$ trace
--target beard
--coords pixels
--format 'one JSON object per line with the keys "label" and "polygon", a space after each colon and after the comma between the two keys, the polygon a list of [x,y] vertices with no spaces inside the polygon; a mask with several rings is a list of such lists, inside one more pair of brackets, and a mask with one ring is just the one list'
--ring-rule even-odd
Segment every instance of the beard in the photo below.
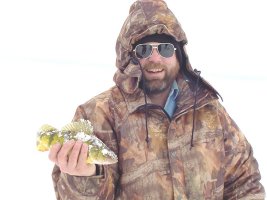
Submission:
{"label": "beard", "polygon": [[143,72],[142,83],[143,89],[145,90],[147,94],[158,94],[171,88],[174,80],[175,80],[178,74],[179,68],[179,66],[176,66],[172,68],[168,68],[167,66],[160,64],[152,62],[150,62],[145,65],[144,66],[143,70],[154,69],[163,69],[165,73],[163,78],[161,79],[147,79],[147,78]]}

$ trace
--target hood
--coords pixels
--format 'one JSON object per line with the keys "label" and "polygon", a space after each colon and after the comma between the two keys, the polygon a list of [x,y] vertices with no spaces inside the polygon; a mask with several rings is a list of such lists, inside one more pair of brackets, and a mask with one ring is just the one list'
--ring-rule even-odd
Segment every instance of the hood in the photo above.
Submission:
{"label": "hood", "polygon": [[[142,73],[140,67],[132,58],[132,54],[133,46],[137,41],[146,36],[154,34],[166,34],[171,36],[178,42],[182,45],[183,49],[183,53],[185,57],[185,68],[187,76],[189,75],[191,79],[199,77],[197,73],[193,71],[188,59],[185,49],[185,44],[187,44],[187,39],[185,33],[182,28],[175,16],[164,1],[160,0],[139,0],[134,2],[130,8],[128,17],[126,19],[122,27],[116,43],[116,67],[118,68],[114,76],[114,80],[117,86],[127,94],[132,94],[139,89],[139,84],[141,80]],[[201,78],[201,82],[206,84],[210,88],[211,88],[217,93],[208,83]]]}

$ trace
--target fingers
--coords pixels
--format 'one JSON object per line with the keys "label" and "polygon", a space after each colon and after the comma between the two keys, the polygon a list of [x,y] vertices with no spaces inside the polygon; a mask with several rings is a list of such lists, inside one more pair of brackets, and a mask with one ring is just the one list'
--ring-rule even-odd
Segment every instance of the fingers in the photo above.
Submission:
{"label": "fingers", "polygon": [[68,162],[68,166],[69,170],[75,169],[77,165],[78,160],[80,157],[79,155],[83,144],[82,141],[77,141],[74,145],[69,156]]}
{"label": "fingers", "polygon": [[57,162],[56,164],[60,167],[61,171],[66,172],[68,171],[68,163],[70,151],[71,153],[74,145],[75,145],[75,141],[73,140],[71,140],[67,142],[63,145],[62,146],[59,152],[58,153],[57,158]]}
{"label": "fingers", "polygon": [[61,148],[61,144],[57,143],[56,144],[52,146],[49,152],[49,155],[48,156],[51,161],[57,164],[57,157],[58,153]]}
{"label": "fingers", "polygon": [[86,163],[88,152],[88,145],[84,143],[83,145],[82,143],[82,145],[79,158],[78,161],[77,160],[79,166],[84,165]]}
{"label": "fingers", "polygon": [[87,144],[83,144],[81,149],[80,154],[76,168],[80,175],[87,176],[97,175],[96,174],[96,165],[94,164],[86,164],[86,162],[88,155],[88,146]]}
{"label": "fingers", "polygon": [[95,175],[96,171],[96,166],[93,164],[87,164],[86,162],[88,154],[88,145],[84,143],[81,141],[77,141],[71,140],[62,145],[58,144],[53,145],[50,150],[49,155],[49,159],[55,163],[60,169],[62,172],[67,173],[71,175],[82,176],[90,176]]}

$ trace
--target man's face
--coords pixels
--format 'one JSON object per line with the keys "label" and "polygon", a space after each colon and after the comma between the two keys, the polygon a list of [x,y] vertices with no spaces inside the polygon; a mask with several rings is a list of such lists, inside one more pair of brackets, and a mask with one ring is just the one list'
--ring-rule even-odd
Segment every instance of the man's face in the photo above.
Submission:
{"label": "man's face", "polygon": [[[147,58],[143,58],[139,60],[142,66],[143,70],[143,76],[145,83],[144,87],[145,87],[147,93],[150,94],[158,94],[168,89],[172,86],[173,82],[176,78],[178,74],[180,68],[178,60],[177,61],[175,51],[171,57],[166,58],[160,55],[156,49],[153,49],[153,51],[151,55]],[[147,44],[151,44],[155,45],[160,43],[153,42],[145,43]]]}

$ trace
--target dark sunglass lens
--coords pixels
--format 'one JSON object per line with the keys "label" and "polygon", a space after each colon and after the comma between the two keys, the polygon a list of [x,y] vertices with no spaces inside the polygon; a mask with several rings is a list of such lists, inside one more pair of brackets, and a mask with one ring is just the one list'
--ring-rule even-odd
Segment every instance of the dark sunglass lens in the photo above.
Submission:
{"label": "dark sunglass lens", "polygon": [[152,50],[152,46],[150,45],[142,44],[144,45],[137,45],[136,48],[136,56],[139,58],[148,58],[146,57],[150,56]]}
{"label": "dark sunglass lens", "polygon": [[167,58],[172,56],[174,52],[174,46],[171,44],[160,44],[158,47],[158,51],[160,54],[162,56]]}

